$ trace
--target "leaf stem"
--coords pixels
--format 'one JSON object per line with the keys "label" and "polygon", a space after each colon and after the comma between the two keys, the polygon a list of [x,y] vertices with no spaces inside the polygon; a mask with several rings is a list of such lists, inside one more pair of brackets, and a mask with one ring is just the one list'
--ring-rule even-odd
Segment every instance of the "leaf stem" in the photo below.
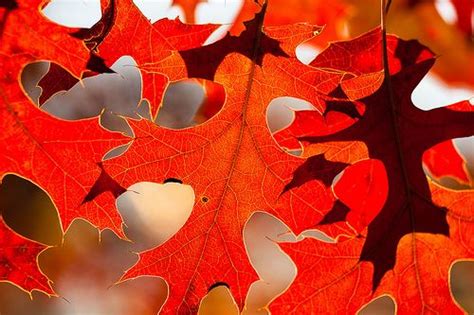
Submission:
{"label": "leaf stem", "polygon": [[416,230],[416,225],[414,211],[412,203],[412,190],[408,176],[408,173],[404,162],[405,160],[403,153],[403,149],[400,138],[400,133],[398,119],[399,110],[396,106],[393,90],[388,60],[387,40],[386,29],[386,17],[392,0],[381,0],[381,22],[382,42],[384,77],[384,85],[387,91],[392,114],[392,125],[398,150],[398,157],[404,182],[405,190],[407,201],[407,206],[409,213],[411,223],[412,235],[412,252],[416,275],[416,282],[423,301],[423,296],[422,289],[420,285],[420,278],[417,265],[416,244],[416,238],[415,234]]}
{"label": "leaf stem", "polygon": [[406,196],[411,219],[412,229],[415,230],[415,223],[413,211],[411,203],[412,197],[412,192],[407,170],[405,164],[405,160],[400,135],[398,116],[399,114],[399,108],[396,106],[389,66],[387,45],[386,24],[386,16],[391,3],[391,0],[381,0],[381,20],[382,42],[384,77],[384,84],[386,91],[388,94],[388,99],[391,110],[393,132],[398,151],[398,158],[404,183]]}
{"label": "leaf stem", "polygon": [[403,149],[401,144],[398,118],[398,114],[399,108],[397,108],[394,97],[389,65],[387,44],[386,23],[386,17],[391,4],[391,0],[381,0],[381,21],[382,43],[383,64],[384,74],[384,84],[386,91],[388,95],[388,99],[392,114],[392,126],[394,133],[395,137],[395,141],[398,149],[398,158],[402,172],[402,174],[404,181],[406,194],[409,201],[411,197],[411,187],[409,182],[408,175],[404,162]]}

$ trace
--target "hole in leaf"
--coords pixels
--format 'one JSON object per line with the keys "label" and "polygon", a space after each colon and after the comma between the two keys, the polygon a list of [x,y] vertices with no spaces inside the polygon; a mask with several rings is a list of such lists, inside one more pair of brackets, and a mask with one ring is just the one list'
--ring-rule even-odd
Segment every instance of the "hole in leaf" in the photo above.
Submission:
{"label": "hole in leaf", "polygon": [[218,315],[222,314],[231,315],[239,315],[239,309],[227,285],[221,283],[220,285],[215,286],[211,286],[211,287],[208,293],[201,301],[198,312],[198,315]]}
{"label": "hole in leaf", "polygon": [[472,180],[474,173],[474,151],[469,147],[473,147],[474,141],[474,137],[469,137],[445,141],[430,148],[423,153],[423,168],[426,174],[433,180],[445,187],[456,190],[469,189],[473,183]]}
{"label": "hole in leaf", "polygon": [[130,242],[121,239],[115,234],[109,230],[99,231],[88,222],[83,220],[74,220],[67,231],[62,246],[50,248],[41,253],[38,260],[41,268],[52,281],[55,292],[68,302],[65,308],[56,308],[50,313],[43,313],[41,309],[27,314],[152,314],[156,314],[166,299],[167,287],[163,279],[156,277],[140,277],[122,282],[116,283],[123,274],[122,272],[137,262],[138,256],[130,251]]}
{"label": "hole in leaf", "polygon": [[[0,314],[5,315],[39,314],[53,315],[58,314],[57,310],[63,310],[67,309],[68,303],[65,299],[57,297],[49,296],[41,292],[33,290],[30,295],[24,291],[19,287],[7,282],[0,283]],[[59,314],[65,314],[64,311]]]}
{"label": "hole in leaf", "polygon": [[[204,1],[197,3],[195,10],[195,18],[197,24],[205,24],[209,23],[214,24],[230,24],[234,22],[241,9],[244,4],[244,0],[235,0],[231,1],[221,0],[214,0],[204,2]],[[179,1],[182,2],[192,2],[190,1]]]}
{"label": "hole in leaf", "polygon": [[37,105],[39,104],[39,100],[42,94],[42,88],[38,86],[39,81],[44,77],[49,70],[50,66],[49,62],[34,62],[26,65],[21,74],[21,84],[24,90],[33,103]]}
{"label": "hole in leaf", "polygon": [[[468,172],[473,176],[471,177],[474,181],[474,136],[470,137],[458,138],[453,140],[455,146],[459,151],[464,158],[466,162]],[[471,184],[474,185],[474,183]]]}
{"label": "hole in leaf", "polygon": [[48,248],[39,255],[38,261],[42,270],[52,281],[52,285],[59,296],[50,296],[38,291],[32,291],[31,295],[10,283],[0,283],[0,313],[12,315],[23,314],[55,314],[59,315],[68,314],[157,314],[168,296],[168,288],[163,278],[148,276],[143,276],[117,283],[123,272],[137,261],[138,256],[130,251],[130,243],[119,238],[109,230],[105,230],[101,233],[87,221],[81,220],[74,220],[68,229],[64,237],[64,242],[59,246]]}
{"label": "hole in leaf", "polygon": [[420,82],[412,92],[411,99],[415,106],[423,110],[429,110],[435,108],[444,107],[444,106],[468,99],[474,96],[474,89],[459,85],[455,86],[445,83],[434,74],[429,72]]}
{"label": "hole in leaf", "polygon": [[270,132],[274,133],[289,126],[292,122],[294,118],[294,111],[301,110],[308,110],[315,109],[312,104],[304,100],[292,97],[279,97],[271,101],[267,109],[266,115],[268,128],[269,128]]}
{"label": "hole in leaf", "polygon": [[313,45],[307,43],[303,43],[297,46],[295,51],[297,59],[300,61],[304,64],[310,64],[316,57],[320,52],[320,50]]}
{"label": "hole in leaf", "polygon": [[450,272],[450,286],[453,297],[458,304],[469,314],[474,314],[474,301],[473,297],[474,287],[474,261],[458,261],[452,265]]}
{"label": "hole in leaf", "polygon": [[195,200],[194,190],[191,186],[172,181],[169,181],[163,184],[148,182],[141,182],[134,184],[128,188],[126,192],[121,195],[117,198],[117,207],[123,218],[125,225],[125,232],[128,238],[134,242],[134,250],[142,250],[155,247],[165,242],[176,233],[185,223],[189,217],[193,208]]}
{"label": "hole in leaf", "polygon": [[396,306],[393,298],[387,295],[383,295],[374,299],[359,310],[358,315],[394,315],[395,313]]}
{"label": "hole in leaf", "polygon": [[30,239],[49,245],[57,245],[61,243],[63,233],[61,227],[57,210],[47,193],[30,181],[16,175],[8,174],[2,180],[0,187],[0,211],[6,223],[16,232]]}
{"label": "hole in leaf", "polygon": [[163,104],[159,111],[155,122],[161,126],[173,129],[182,129],[194,126],[203,123],[213,117],[223,106],[225,99],[225,92],[222,85],[206,80],[201,80],[189,79],[169,84],[163,99]]}
{"label": "hole in leaf", "polygon": [[132,141],[128,143],[127,144],[116,147],[107,152],[103,157],[102,160],[103,161],[117,157],[125,153],[129,148],[133,141]]}
{"label": "hole in leaf", "polygon": [[315,229],[304,231],[302,235],[306,236],[304,237],[312,238],[325,243],[330,243],[332,244],[337,243],[337,240],[328,236],[327,234],[319,230]]}
{"label": "hole in leaf", "polygon": [[162,0],[158,1],[140,0],[133,0],[133,2],[142,13],[145,16],[153,23],[161,19],[167,18],[172,20],[178,17],[181,21],[185,21],[184,13],[180,6],[173,5],[173,0]]}
{"label": "hole in leaf", "polygon": [[201,200],[203,203],[207,203],[209,200],[209,198],[205,196],[204,195],[201,199]]}
{"label": "hole in leaf", "polygon": [[[203,45],[209,45],[221,39],[226,36],[228,32],[232,30],[235,21],[241,11],[244,4],[244,0],[237,0],[231,1],[221,0],[203,1],[198,3],[194,9],[194,21],[198,24],[220,24],[221,26],[212,33]],[[184,3],[188,3],[191,1],[181,1]],[[192,13],[187,13],[186,16],[188,16]],[[189,18],[186,23],[190,23]]]}
{"label": "hole in leaf", "polygon": [[27,66],[22,73],[22,84],[29,97],[45,111],[58,118],[69,120],[76,120],[100,116],[100,122],[106,128],[113,131],[120,131],[132,137],[133,133],[124,117],[139,119],[146,112],[145,103],[141,101],[141,74],[136,65],[134,59],[128,56],[123,56],[117,60],[111,68],[115,73],[104,73],[85,78],[80,81],[59,65],[51,63],[46,72],[44,63],[34,63]]}
{"label": "hole in leaf", "polygon": [[102,16],[100,0],[77,1],[63,0],[53,0],[46,5],[42,10],[43,14],[52,21],[58,24],[68,27],[90,28],[101,19]]}
{"label": "hole in leaf", "polygon": [[302,152],[300,146],[289,149],[286,144],[286,140],[297,141],[296,139],[281,139],[278,136],[274,137],[278,133],[291,125],[294,120],[295,116],[294,112],[300,110],[313,110],[315,109],[312,104],[304,100],[292,97],[279,97],[272,100],[268,106],[266,114],[267,126],[273,135],[275,140],[282,149],[283,150],[291,154],[299,156]]}
{"label": "hole in leaf", "polygon": [[296,242],[296,237],[283,222],[268,213],[258,211],[253,213],[245,225],[243,230],[244,242],[250,262],[258,274],[260,279],[252,283],[247,294],[244,314],[257,314],[266,309],[270,302],[287,290],[296,277],[297,269],[295,265],[289,256],[281,250],[278,242]]}

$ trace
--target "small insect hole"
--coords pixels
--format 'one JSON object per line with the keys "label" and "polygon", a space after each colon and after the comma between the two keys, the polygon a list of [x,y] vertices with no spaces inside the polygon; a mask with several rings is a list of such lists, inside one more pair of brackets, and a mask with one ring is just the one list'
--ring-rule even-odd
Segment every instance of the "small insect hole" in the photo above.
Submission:
{"label": "small insect hole", "polygon": [[202,202],[207,203],[209,200],[209,198],[205,196],[204,195],[201,199]]}

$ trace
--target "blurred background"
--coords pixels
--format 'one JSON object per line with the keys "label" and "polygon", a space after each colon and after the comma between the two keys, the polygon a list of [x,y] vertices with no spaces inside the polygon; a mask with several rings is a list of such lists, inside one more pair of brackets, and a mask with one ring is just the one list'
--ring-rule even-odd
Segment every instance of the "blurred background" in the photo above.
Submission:
{"label": "blurred background", "polygon": [[[40,269],[47,275],[59,297],[50,297],[40,292],[33,292],[32,296],[9,283],[0,283],[0,314],[92,314],[156,314],[166,299],[168,288],[164,279],[157,277],[144,277],[117,283],[123,273],[138,260],[137,253],[160,245],[176,233],[190,215],[194,202],[193,188],[179,183],[137,183],[117,199],[117,206],[124,220],[127,240],[123,240],[107,230],[101,232],[84,220],[76,220],[66,232],[62,230],[55,207],[46,192],[28,180],[12,174],[3,178],[0,188],[0,209],[7,224],[19,234],[49,246],[39,257]],[[141,104],[141,76],[132,57],[123,55],[111,68],[117,73],[96,75],[78,82],[71,80],[70,89],[46,96],[42,95],[41,82],[49,70],[62,71],[58,65],[43,61],[30,64],[24,70],[21,80],[26,92],[37,106],[57,117],[73,120],[101,115],[101,125],[111,130],[119,130],[130,136],[134,133],[120,116],[135,118],[139,116],[154,120],[160,126],[179,129],[202,123],[211,116],[202,114],[210,90],[220,88],[194,79],[171,83],[166,91],[158,117],[146,117],[146,104]],[[473,5],[471,0],[394,0],[388,16],[388,31],[406,39],[418,39],[439,55],[435,66],[411,95],[414,104],[424,110],[474,98],[474,78]],[[324,31],[314,39],[298,46],[297,55],[301,62],[308,64],[332,41],[352,38],[377,26],[379,18],[379,0],[271,0],[265,23],[271,25],[305,22],[326,26]],[[252,264],[262,275],[262,280],[269,284],[264,288],[252,287],[247,298],[246,314],[267,314],[265,306],[292,282],[296,273],[295,265],[268,238],[278,239],[288,228],[274,217],[258,212],[249,221],[244,232],[244,238]],[[183,22],[200,24],[209,23],[223,24],[205,43],[210,44],[230,32],[237,35],[242,29],[242,21],[250,19],[255,12],[252,1],[236,0],[134,0],[135,4],[152,23],[162,18],[180,18]],[[102,16],[100,0],[52,0],[43,10],[46,17],[63,26],[89,28]],[[474,261],[460,261],[453,266],[450,279],[453,296],[466,312],[474,314]],[[293,109],[311,109],[312,105],[302,100],[287,97],[272,101],[267,112],[268,127],[272,133],[290,124],[293,118]],[[200,305],[199,314],[237,314],[238,310],[228,289],[223,285],[211,290]],[[360,310],[360,314],[394,314],[396,307],[392,297],[382,295]],[[454,140],[456,147],[465,158],[472,175],[474,171],[474,137]],[[442,184],[457,189],[468,188],[449,178],[435,178]],[[126,147],[107,156],[123,153]],[[295,241],[296,237],[290,235],[286,241]]]}

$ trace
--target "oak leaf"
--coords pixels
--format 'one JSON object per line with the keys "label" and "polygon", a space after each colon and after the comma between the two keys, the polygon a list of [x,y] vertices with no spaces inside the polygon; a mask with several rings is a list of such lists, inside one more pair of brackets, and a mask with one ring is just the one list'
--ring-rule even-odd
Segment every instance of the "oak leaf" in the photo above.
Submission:
{"label": "oak leaf", "polygon": [[218,114],[203,124],[183,130],[172,130],[160,127],[146,120],[129,121],[135,133],[135,139],[126,154],[103,163],[104,171],[122,187],[128,187],[138,181],[164,182],[171,177],[193,187],[197,200],[190,218],[180,231],[160,247],[141,254],[139,263],[127,273],[126,278],[147,274],[164,276],[170,284],[170,296],[162,311],[167,313],[176,311],[186,313],[196,311],[200,300],[215,282],[227,282],[238,305],[242,309],[247,288],[257,277],[248,260],[242,238],[242,228],[252,213],[259,210],[267,211],[284,218],[294,230],[302,230],[314,225],[332,206],[334,199],[327,183],[341,170],[340,164],[319,159],[321,168],[325,170],[324,176],[316,172],[317,179],[286,191],[284,187],[291,181],[294,172],[304,165],[305,159],[286,154],[274,140],[267,126],[265,115],[268,104],[276,97],[292,95],[309,100],[323,111],[330,96],[326,95],[336,88],[341,78],[340,74],[303,65],[296,59],[295,49],[298,44],[314,35],[320,29],[308,24],[262,28],[262,21],[265,11],[265,6],[254,20],[246,24],[246,30],[237,37],[229,35],[212,45],[173,53],[166,61],[171,65],[149,64],[148,69],[157,69],[175,80],[188,77],[211,80],[224,87],[226,95],[225,104]]}
{"label": "oak leaf", "polygon": [[[332,112],[330,108],[322,114],[315,112],[300,112],[289,130],[309,150],[323,142],[329,144],[363,142],[368,150],[368,157],[382,162],[389,182],[373,190],[372,194],[339,199],[355,212],[357,204],[366,202],[371,204],[376,193],[388,186],[388,195],[382,208],[375,219],[368,206],[359,210],[359,215],[369,219],[366,230],[351,238],[346,238],[333,247],[310,238],[296,244],[283,244],[282,248],[292,257],[298,267],[298,276],[295,282],[273,307],[275,313],[328,312],[330,307],[336,307],[336,311],[354,313],[372,298],[384,294],[394,296],[400,314],[437,312],[444,313],[460,313],[449,292],[449,268],[457,259],[472,258],[473,248],[469,231],[473,228],[474,196],[473,190],[453,191],[432,182],[422,170],[422,154],[431,148],[454,138],[474,135],[474,110],[468,100],[445,107],[426,111],[415,108],[410,98],[412,91],[434,63],[434,55],[425,47],[415,41],[406,41],[390,36],[387,40],[389,74],[375,92],[359,100],[365,106],[359,117],[345,117],[351,123],[341,129],[332,130],[332,121],[324,119]],[[382,34],[379,29],[347,42],[334,43],[315,60],[314,64],[331,66],[349,72],[347,81],[341,83],[341,93],[345,92],[350,97],[359,96],[359,90],[366,90],[367,78],[383,69]],[[360,176],[367,178],[364,188],[369,189],[374,183],[371,179],[382,170],[373,169],[345,180],[356,184]],[[361,56],[351,55],[365,47],[366,56],[355,63],[349,61]],[[315,121],[323,128],[312,129],[299,127]],[[337,217],[339,221],[352,220],[348,214]],[[327,296],[332,296],[331,303],[327,304]],[[361,231],[361,226],[354,225],[356,231]],[[356,157],[347,163],[359,161]],[[329,269],[331,275],[323,276]],[[340,208],[332,209],[340,214]],[[434,263],[437,268],[429,270]],[[455,165],[456,174],[461,176]]]}

